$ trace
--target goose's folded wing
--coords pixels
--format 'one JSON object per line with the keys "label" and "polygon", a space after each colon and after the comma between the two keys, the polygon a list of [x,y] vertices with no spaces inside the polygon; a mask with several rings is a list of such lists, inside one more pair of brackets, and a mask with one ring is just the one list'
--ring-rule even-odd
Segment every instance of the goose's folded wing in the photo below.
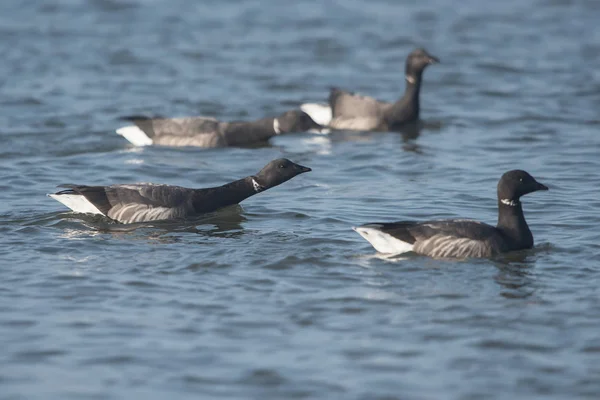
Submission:
{"label": "goose's folded wing", "polygon": [[341,118],[345,119],[358,118],[375,118],[380,119],[386,111],[392,104],[376,100],[372,97],[364,96],[334,88],[330,92],[329,102],[331,107],[333,118]]}
{"label": "goose's folded wing", "polygon": [[177,186],[149,184],[134,184],[132,185],[116,185],[110,186],[105,189],[107,199],[111,206],[107,216],[120,222],[126,223],[178,218],[184,217],[193,211],[192,202],[193,190]]}
{"label": "goose's folded wing", "polygon": [[74,194],[83,196],[103,214],[114,220],[124,223],[140,222],[184,217],[192,212],[193,190],[176,186],[148,184],[133,184],[129,185],[96,186],[74,185],[61,185],[70,189],[57,193],[57,195]]}
{"label": "goose's folded wing", "polygon": [[485,257],[491,256],[499,251],[500,239],[498,230],[494,227],[480,222],[469,220],[442,220],[444,221],[412,222],[403,221],[394,223],[380,224],[380,230],[403,241],[413,244],[413,251],[422,254],[438,258],[453,257],[451,258]]}
{"label": "goose's folded wing", "polygon": [[172,118],[149,118],[133,116],[122,118],[132,122],[143,131],[151,138],[163,135],[182,136],[188,136],[202,134],[211,134],[219,131],[220,124],[218,120],[210,117],[194,117]]}
{"label": "goose's folded wing", "polygon": [[487,224],[478,221],[459,219],[450,220],[430,221],[418,223],[413,226],[409,227],[409,231],[414,235],[417,240],[423,240],[436,235],[446,235],[461,238],[476,240],[485,240],[493,236],[497,233],[496,228]]}

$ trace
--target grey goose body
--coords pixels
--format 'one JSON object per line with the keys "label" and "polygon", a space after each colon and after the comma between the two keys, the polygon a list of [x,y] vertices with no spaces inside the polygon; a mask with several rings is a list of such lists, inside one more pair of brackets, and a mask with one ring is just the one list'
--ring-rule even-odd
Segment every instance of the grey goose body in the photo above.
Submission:
{"label": "grey goose body", "polygon": [[419,119],[420,104],[419,97],[423,72],[428,65],[439,62],[439,60],[422,49],[416,49],[409,54],[406,61],[405,71],[406,87],[403,96],[395,102],[387,102],[378,100],[372,97],[360,95],[337,88],[331,88],[328,105],[308,104],[301,105],[301,109],[309,114],[314,121],[330,128],[341,130],[387,131],[396,129],[405,124]]}
{"label": "grey goose body", "polygon": [[541,190],[549,190],[546,186],[538,182],[526,172],[521,170],[514,170],[504,173],[498,184],[498,222],[495,227],[481,222],[469,220],[411,221],[401,221],[389,223],[370,223],[354,228],[360,235],[372,244],[377,251],[384,253],[402,253],[410,251],[435,258],[460,258],[489,257],[506,252],[531,248],[534,244],[533,236],[525,220],[520,199],[522,195]]}
{"label": "grey goose body", "polygon": [[121,118],[133,122],[134,126],[126,126],[118,129],[117,133],[123,136],[133,144],[139,146],[153,145],[178,147],[191,146],[208,148],[249,145],[268,141],[272,137],[283,133],[302,132],[312,130],[321,131],[321,126],[316,123],[304,112],[300,110],[292,110],[275,117],[265,118],[253,121],[240,121],[228,122],[220,121],[210,117],[154,118],[139,116],[130,116]]}
{"label": "grey goose body", "polygon": [[129,223],[176,219],[196,216],[238,203],[253,195],[276,186],[300,174],[310,171],[310,168],[296,164],[286,159],[277,159],[266,165],[259,173],[218,187],[195,189],[177,186],[147,183],[139,184],[121,184],[106,186],[62,185],[67,189],[48,195],[76,212],[99,214],[122,223]]}

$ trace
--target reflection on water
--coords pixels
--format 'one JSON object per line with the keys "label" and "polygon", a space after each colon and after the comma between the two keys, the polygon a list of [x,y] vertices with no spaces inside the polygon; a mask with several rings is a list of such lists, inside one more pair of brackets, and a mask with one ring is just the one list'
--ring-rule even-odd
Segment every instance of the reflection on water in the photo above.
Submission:
{"label": "reflection on water", "polygon": [[[166,243],[173,243],[179,241],[178,236],[171,236],[172,233],[192,233],[200,235],[228,238],[240,237],[243,233],[242,223],[247,220],[243,214],[244,210],[239,204],[191,219],[167,221],[160,221],[126,224],[120,224],[102,216],[85,214],[68,213],[52,214],[59,220],[54,224],[64,230],[61,237],[70,239],[109,233],[115,238],[129,240],[133,238],[138,240],[145,238]],[[74,223],[81,225],[88,229],[78,229],[73,227]]]}
{"label": "reflection on water", "polygon": [[[323,139],[328,138],[328,143],[330,147],[333,143],[354,142],[369,142],[377,139],[382,135],[390,135],[397,134],[401,135],[403,143],[402,147],[404,151],[413,152],[418,154],[422,154],[421,148],[416,140],[424,130],[428,130],[433,131],[441,129],[442,123],[440,122],[419,120],[414,122],[404,124],[396,128],[392,131],[384,132],[373,132],[355,131],[335,130],[331,132],[326,136],[321,136],[321,141],[324,143]],[[321,151],[321,154],[327,154],[331,152],[329,148],[328,151]]]}
{"label": "reflection on water", "polygon": [[424,121],[412,122],[399,127],[396,131],[382,132],[351,131],[341,130],[334,130],[327,134],[290,134],[286,135],[287,142],[296,152],[301,153],[307,152],[322,155],[328,155],[332,153],[333,148],[336,144],[352,142],[359,143],[371,142],[378,139],[381,135],[401,135],[403,143],[402,147],[405,151],[419,153],[423,152],[416,140],[424,129],[440,129],[441,123],[428,123]]}
{"label": "reflection on water", "polygon": [[424,127],[424,121],[415,121],[417,122],[408,123],[403,125],[397,129],[397,132],[401,134],[404,141],[414,140],[417,139]]}
{"label": "reflection on water", "polygon": [[413,257],[421,257],[415,253],[395,254],[387,254],[377,252],[372,254],[366,255],[358,255],[354,257],[362,268],[373,269],[372,259],[380,260],[385,262],[394,263],[398,263],[409,260]]}
{"label": "reflection on water", "polygon": [[501,290],[499,294],[504,297],[509,298],[524,298],[532,296],[536,290],[534,275],[532,271],[534,267],[534,263],[527,264],[525,263],[520,263],[518,264],[514,264],[496,265],[499,270],[494,277],[495,282],[504,287],[505,290]]}
{"label": "reflection on water", "polygon": [[526,298],[535,294],[537,288],[535,284],[535,268],[538,255],[547,250],[539,246],[532,249],[513,252],[500,255],[494,258],[494,265],[498,268],[498,272],[494,277],[494,281],[506,289],[499,292],[500,295],[507,298]]}

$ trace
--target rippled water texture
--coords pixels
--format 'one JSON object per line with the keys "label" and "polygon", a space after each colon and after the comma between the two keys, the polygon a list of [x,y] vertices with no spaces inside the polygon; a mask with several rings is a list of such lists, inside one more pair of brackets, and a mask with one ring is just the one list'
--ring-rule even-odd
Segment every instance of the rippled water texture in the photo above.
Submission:
{"label": "rippled water texture", "polygon": [[[53,0],[0,3],[0,231],[0,399],[246,398],[261,399],[567,399],[600,397],[600,229],[600,134],[600,36],[598,3],[592,0],[424,1],[254,1]],[[122,114],[211,115],[221,119],[252,119],[279,113],[305,102],[324,100],[331,85],[391,100],[403,91],[403,62],[408,51],[422,45],[443,62],[426,70],[422,98],[423,129],[408,133],[336,133],[328,137],[300,134],[277,137],[267,146],[249,149],[134,149],[114,133]],[[196,187],[216,185],[257,172],[268,161],[283,155],[314,170],[231,209],[182,225],[163,223],[132,229],[73,214],[45,195],[61,183],[108,184],[146,181]],[[525,197],[525,212],[537,243],[534,249],[493,260],[443,261],[414,256],[382,258],[350,228],[354,225],[377,220],[465,217],[496,223],[496,181],[505,170],[523,168],[552,189]]]}

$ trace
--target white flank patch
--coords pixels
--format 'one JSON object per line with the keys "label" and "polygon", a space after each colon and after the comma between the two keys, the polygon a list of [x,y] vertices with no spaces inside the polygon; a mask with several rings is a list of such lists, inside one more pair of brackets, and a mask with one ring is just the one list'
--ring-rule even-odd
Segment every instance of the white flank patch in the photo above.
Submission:
{"label": "white flank patch", "polygon": [[273,128],[276,134],[280,134],[281,132],[279,122],[277,118],[275,118],[273,124]]}
{"label": "white flank patch", "polygon": [[86,199],[85,196],[76,194],[48,194],[48,196],[58,201],[66,206],[75,212],[82,213],[86,213],[104,215],[98,208]]}
{"label": "white flank patch", "polygon": [[136,146],[147,146],[153,144],[153,140],[146,135],[143,131],[136,126],[127,126],[116,129],[116,133],[126,138],[130,142]]}
{"label": "white flank patch", "polygon": [[171,219],[176,217],[176,209],[165,207],[153,207],[145,204],[131,203],[132,204],[119,205],[113,208],[109,211],[108,216],[113,219],[122,223],[132,223]]}
{"label": "white flank patch", "polygon": [[[312,120],[318,124],[324,126],[328,126],[332,119],[332,110],[330,106],[325,104],[309,103],[300,105],[300,109],[304,112],[309,115]],[[328,133],[327,131],[322,133]]]}
{"label": "white flank patch", "polygon": [[398,254],[409,252],[413,250],[413,245],[402,241],[394,237],[375,228],[362,226],[364,227],[353,227],[353,229],[369,242],[379,253]]}

